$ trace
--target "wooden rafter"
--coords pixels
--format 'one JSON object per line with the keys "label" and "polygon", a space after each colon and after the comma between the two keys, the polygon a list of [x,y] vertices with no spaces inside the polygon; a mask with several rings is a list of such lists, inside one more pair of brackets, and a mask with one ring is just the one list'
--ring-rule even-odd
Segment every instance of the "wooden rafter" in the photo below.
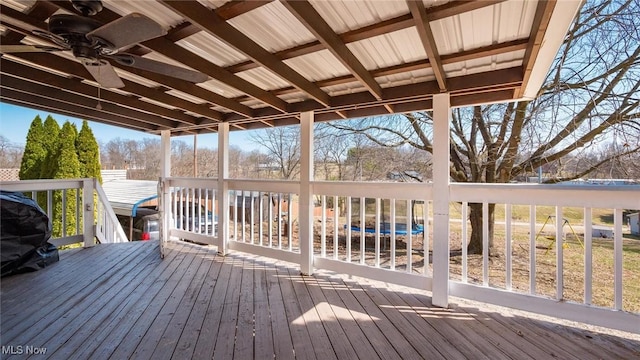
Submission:
{"label": "wooden rafter", "polygon": [[[62,77],[46,71],[32,68],[26,65],[17,63],[0,57],[0,73],[5,74],[3,78],[3,85],[7,85],[12,79],[10,74],[21,74],[21,78],[24,81],[47,84],[54,89],[64,89],[85,97],[91,101],[95,107],[98,101],[97,96],[97,91],[95,87],[84,83],[78,79]],[[176,126],[180,123],[188,125],[197,125],[200,123],[199,119],[181,112],[149,103],[139,101],[132,97],[123,95],[109,91],[103,90],[100,96],[101,103],[107,103],[116,104],[124,108],[139,110],[143,111],[140,116],[147,114],[156,114],[165,118],[153,118],[160,124],[172,127]]]}
{"label": "wooden rafter", "polygon": [[523,62],[523,83],[520,89],[516,92],[515,97],[519,98],[524,95],[524,91],[531,75],[532,70],[538,55],[552,14],[556,4],[556,0],[551,0],[549,1],[540,1],[537,7],[532,28],[536,31],[531,34],[525,54]]}
{"label": "wooden rafter", "polygon": [[[237,89],[281,111],[286,111],[287,103],[270,93],[202,58],[175,44],[180,37],[192,35],[196,32],[190,25],[189,28],[183,27],[165,36],[143,42],[141,45],[167,57],[184,64],[209,76],[229,86]],[[176,89],[197,97],[246,116],[251,118],[251,110],[243,105],[206,90],[192,93],[184,89],[188,84],[182,84],[180,89]],[[105,23],[117,20],[120,16],[114,12],[104,8],[100,13],[93,17]],[[67,2],[63,2],[58,5],[72,12],[72,5]],[[130,52],[140,56],[149,52],[138,48]],[[171,84],[162,83],[165,87],[172,87],[175,82]],[[113,63],[112,65],[119,67],[119,64]]]}
{"label": "wooden rafter", "polygon": [[411,0],[406,0],[414,20],[415,25],[428,58],[441,92],[446,92],[447,90],[446,77],[433,34],[429,22],[426,11],[421,1]]}
{"label": "wooden rafter", "polygon": [[319,13],[315,10],[311,4],[306,1],[283,1],[284,6],[312,33],[313,33],[320,42],[357,78],[376,99],[381,100],[382,90],[380,86],[369,72],[348,48],[328,24],[323,20]]}
{"label": "wooden rafter", "polygon": [[[152,100],[161,103],[198,114],[210,119],[209,123],[214,123],[213,119],[219,121],[224,118],[221,113],[211,109],[206,105],[197,104],[166,94],[163,90],[150,88],[128,80],[124,79],[125,87],[120,89]],[[92,77],[80,63],[70,60],[65,59],[55,55],[46,53],[22,53],[20,54],[14,54],[13,56],[56,71],[69,74],[78,78],[93,81]]]}
{"label": "wooden rafter", "polygon": [[274,55],[263,48],[234,27],[229,24],[215,13],[197,2],[175,1],[161,1],[169,8],[179,13],[189,21],[194,24],[196,24],[209,34],[217,38],[248,56],[256,62],[273,72],[320,103],[325,106],[330,106],[330,96],[280,60]]}

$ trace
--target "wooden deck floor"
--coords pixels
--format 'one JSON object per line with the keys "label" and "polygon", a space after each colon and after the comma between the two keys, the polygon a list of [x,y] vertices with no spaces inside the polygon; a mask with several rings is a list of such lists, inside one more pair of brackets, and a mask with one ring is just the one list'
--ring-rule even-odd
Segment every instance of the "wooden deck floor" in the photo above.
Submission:
{"label": "wooden deck floor", "polygon": [[432,307],[428,293],[322,272],[310,277],[301,277],[296,266],[240,253],[233,253],[223,258],[207,248],[185,243],[170,243],[167,259],[159,259],[158,243],[136,243],[104,245],[62,253],[61,261],[42,271],[3,278],[1,286],[1,332],[2,358],[25,358],[29,353],[59,359],[170,359],[269,359],[449,359],[616,359],[640,358],[640,342],[633,336],[615,335],[528,317],[521,314],[490,311],[483,304],[458,301],[449,309]]}

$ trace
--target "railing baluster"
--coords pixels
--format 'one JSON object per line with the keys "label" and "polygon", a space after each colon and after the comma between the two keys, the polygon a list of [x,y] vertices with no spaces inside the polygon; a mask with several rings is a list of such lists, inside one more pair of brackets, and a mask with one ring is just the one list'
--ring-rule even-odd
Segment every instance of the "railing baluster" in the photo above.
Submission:
{"label": "railing baluster", "polygon": [[374,218],[375,224],[375,267],[378,268],[380,267],[380,225],[381,199],[376,197],[375,202],[375,220]]}
{"label": "railing baluster", "polygon": [[412,200],[406,200],[406,208],[407,206],[406,215],[406,228],[407,232],[406,239],[406,256],[407,260],[406,269],[407,274],[412,272],[412,263],[413,261],[412,256],[413,252],[412,245],[412,229],[413,231],[412,222]]}
{"label": "railing baluster", "polygon": [[67,189],[63,189],[62,192],[62,203],[61,218],[62,216],[61,225],[62,231],[61,236],[63,237],[67,236],[67,215]]}
{"label": "railing baluster", "polygon": [[511,225],[512,219],[512,204],[505,204],[505,250],[506,272],[506,289],[510,291],[512,290],[512,229]]}
{"label": "railing baluster", "polygon": [[47,205],[46,203],[47,210],[47,214],[50,220],[51,219],[53,222],[53,194],[52,190],[47,190]]}
{"label": "railing baluster", "polygon": [[395,271],[396,261],[396,208],[395,199],[390,199],[390,269]]}
{"label": "railing baluster", "polygon": [[246,195],[244,190],[243,189],[241,193],[242,199],[242,203],[241,201],[242,206],[241,225],[241,240],[242,242],[246,242],[245,232],[246,218]]}
{"label": "railing baluster", "polygon": [[351,203],[352,199],[349,195],[346,199],[347,199],[347,203],[346,224],[345,230],[346,236],[346,260],[347,262],[351,262],[351,230],[352,223],[351,219],[352,213],[352,205]]}
{"label": "railing baluster", "polygon": [[[84,219],[85,218],[81,216],[82,206],[83,203],[80,198],[80,189],[78,189],[75,194],[76,198],[76,212],[75,216],[76,220],[76,227],[74,235],[80,234],[80,227],[81,223]],[[93,193],[90,195],[93,196]]]}
{"label": "railing baluster", "polygon": [[529,252],[530,256],[529,273],[529,293],[535,296],[536,292],[536,240],[537,229],[536,225],[537,221],[536,214],[536,205],[530,205],[530,216],[529,214],[530,222],[530,241]]}
{"label": "railing baluster", "polygon": [[360,264],[365,264],[365,257],[366,237],[365,239],[366,234],[365,230],[366,226],[366,202],[364,197],[361,197],[360,200]]}
{"label": "railing baluster", "polygon": [[467,283],[468,279],[467,278],[468,269],[467,268],[468,258],[467,254],[468,246],[468,226],[467,222],[468,214],[468,203],[463,201],[461,210],[462,232],[462,282]]}
{"label": "railing baluster", "polygon": [[564,228],[562,206],[556,206],[556,237],[555,241],[556,245],[556,300],[563,300],[563,289],[564,285],[563,272],[563,226]]}
{"label": "railing baluster", "polygon": [[488,209],[489,207],[487,202],[483,202],[482,205],[483,222],[482,226],[483,244],[483,285],[488,287],[489,283],[489,229],[489,213]]}
{"label": "railing baluster", "polygon": [[282,194],[278,192],[277,199],[277,231],[277,237],[278,249],[282,249],[282,198]]}
{"label": "railing baluster", "polygon": [[333,241],[333,259],[338,259],[338,253],[339,241],[338,243],[339,235],[339,215],[338,200],[338,196],[334,196],[333,209],[334,209],[333,214],[334,218]]}
{"label": "railing baluster", "polygon": [[[289,192],[288,196],[289,196],[287,203],[287,221],[288,229],[287,233],[288,245],[288,250],[292,252],[293,238],[293,225],[292,208],[292,204],[293,194]],[[313,246],[313,239],[311,239],[311,242]],[[313,220],[313,214],[311,214],[312,218]]]}
{"label": "railing baluster", "polygon": [[623,214],[622,209],[614,209],[614,301],[616,310],[622,310],[623,290],[623,250],[622,227],[623,220],[622,217]]}
{"label": "railing baluster", "polygon": [[255,236],[254,232],[255,224],[255,215],[254,217],[255,209],[255,205],[254,192],[250,190],[250,242],[251,244],[255,244]]}
{"label": "railing baluster", "polygon": [[592,301],[592,268],[593,264],[592,263],[593,260],[592,255],[592,210],[589,206],[589,208],[584,208],[584,271],[585,275],[584,280],[584,304],[590,305]]}
{"label": "railing baluster", "polygon": [[268,247],[272,247],[273,241],[272,242],[273,236],[273,220],[274,222],[273,213],[273,206],[274,208],[273,199],[273,195],[270,191],[268,194],[269,194],[268,205],[269,205],[268,210],[269,219],[268,220]]}
{"label": "railing baluster", "polygon": [[425,276],[431,276],[430,265],[430,237],[429,232],[430,234],[429,217],[429,202],[425,200],[423,203],[423,242],[424,268],[423,272]]}
{"label": "railing baluster", "polygon": [[326,216],[326,196],[322,194],[321,199],[321,235],[320,233],[321,241],[321,247],[320,251],[321,257],[326,257],[326,225],[327,221]]}
{"label": "railing baluster", "polygon": [[263,210],[264,202],[264,196],[262,192],[258,192],[259,200],[258,198],[259,206],[259,231],[259,235],[258,233],[259,239],[259,245],[262,246],[264,242],[263,239],[264,232],[263,228],[264,218],[264,208]]}

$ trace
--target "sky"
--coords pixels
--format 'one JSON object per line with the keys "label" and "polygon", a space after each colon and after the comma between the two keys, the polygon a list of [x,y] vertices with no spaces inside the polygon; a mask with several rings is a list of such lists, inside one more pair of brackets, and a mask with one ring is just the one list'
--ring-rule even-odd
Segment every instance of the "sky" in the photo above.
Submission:
{"label": "sky", "polygon": [[[58,122],[60,126],[67,121],[74,123],[80,128],[82,124],[82,119],[73,118],[68,116],[39,110],[32,109],[0,102],[0,134],[8,139],[13,145],[24,146],[30,125],[34,118],[39,114],[43,122],[49,114]],[[89,124],[99,144],[106,144],[111,140],[116,138],[141,140],[145,138],[155,139],[159,139],[160,136],[113,126],[97,122],[89,121]],[[248,132],[231,132],[229,142],[231,146],[236,146],[249,151],[259,148],[250,140]],[[217,134],[204,134],[198,136],[198,148],[217,148]],[[182,140],[189,144],[193,145],[193,136],[172,137],[172,139]]]}

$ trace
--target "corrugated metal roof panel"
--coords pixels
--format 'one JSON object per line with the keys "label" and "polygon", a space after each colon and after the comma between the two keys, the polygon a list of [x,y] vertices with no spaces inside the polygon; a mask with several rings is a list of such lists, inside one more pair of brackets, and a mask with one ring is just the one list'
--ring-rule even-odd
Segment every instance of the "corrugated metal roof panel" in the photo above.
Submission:
{"label": "corrugated metal roof panel", "polygon": [[69,77],[69,74],[62,72],[60,72],[44,66],[36,64],[18,57],[16,57],[10,54],[2,54],[3,58],[10,59],[11,61],[15,61],[17,63],[23,64],[45,71],[61,76],[67,78]]}
{"label": "corrugated metal roof panel", "polygon": [[247,56],[222,42],[215,37],[210,35],[203,31],[176,42],[180,46],[205,59],[221,67],[232,65],[247,60]]}
{"label": "corrugated metal roof panel", "polygon": [[319,51],[283,61],[293,69],[301,74],[310,81],[317,81],[349,74],[349,70],[328,50]]}
{"label": "corrugated metal roof panel", "polygon": [[206,103],[206,101],[202,99],[185,93],[177,90],[171,90],[166,92],[166,93],[180,98],[197,104],[201,104]]}
{"label": "corrugated metal roof panel", "polygon": [[310,42],[315,39],[314,35],[301,23],[279,2],[274,1],[258,8],[250,12],[234,18],[227,22],[232,25],[269,52],[273,52],[294,47],[294,46]]}
{"label": "corrugated metal roof panel", "polygon": [[23,13],[32,8],[32,6],[37,2],[34,0],[4,0],[3,5],[18,11],[23,12]]}
{"label": "corrugated metal roof panel", "polygon": [[[175,109],[177,108],[169,105],[168,105],[165,103],[157,101],[147,98],[142,97],[140,100],[159,106],[170,109]],[[200,116],[199,114],[198,116]]]}
{"label": "corrugated metal roof panel", "polygon": [[291,85],[270,71],[262,67],[252,69],[235,74],[244,79],[265,90],[273,90],[287,87]]}
{"label": "corrugated metal roof panel", "polygon": [[404,1],[371,1],[367,2],[359,1],[329,1],[315,0],[310,3],[335,32],[339,34],[356,29],[408,13],[409,11],[408,7]]}
{"label": "corrugated metal roof panel", "polygon": [[493,61],[489,58],[485,59],[480,59],[472,61],[468,61],[466,64],[460,63],[444,65],[443,67],[449,78],[450,77],[454,77],[479,73],[490,71],[505,69],[521,65],[523,60],[517,59],[514,60],[501,62]]}
{"label": "corrugated metal roof panel", "polygon": [[230,1],[228,0],[198,0],[198,2],[207,7],[211,9],[216,9],[220,7],[226,3]]}
{"label": "corrugated metal roof panel", "polygon": [[384,76],[376,77],[376,80],[380,85],[383,88],[393,87],[434,80],[435,78],[433,74],[432,68],[427,68],[403,73]]}
{"label": "corrugated metal roof panel", "polygon": [[123,16],[135,12],[141,13],[162,25],[164,29],[168,30],[184,21],[180,15],[172,11],[170,11],[163,5],[154,1],[137,1],[107,0],[103,0],[103,5],[107,8]]}
{"label": "corrugated metal roof panel", "polygon": [[183,68],[194,70],[196,70],[180,62],[174,60],[166,56],[159,53],[153,52],[146,54],[142,57],[149,59],[165,63]]}
{"label": "corrugated metal roof panel", "polygon": [[444,55],[469,50],[502,42],[525,38],[529,37],[528,29],[530,29],[536,7],[536,2],[529,2],[518,1],[497,4],[440,20],[431,22],[431,26],[438,48],[439,55]]}
{"label": "corrugated metal roof panel", "polygon": [[293,93],[284,94],[279,96],[279,98],[291,103],[301,102],[306,100],[309,98],[306,96],[301,92],[291,92]]}
{"label": "corrugated metal roof panel", "polygon": [[119,68],[114,68],[116,72],[121,78],[125,79],[144,85],[148,87],[156,88],[161,86],[160,84],[151,80],[142,77],[131,73]]}
{"label": "corrugated metal roof panel", "polygon": [[322,89],[326,92],[331,96],[335,96],[348,94],[366,91],[365,87],[359,82],[352,82],[348,83],[341,84],[324,87]]}
{"label": "corrugated metal roof panel", "polygon": [[205,82],[197,84],[196,85],[203,88],[216,93],[223,96],[230,98],[236,97],[244,95],[244,93],[226,84],[214,79],[212,79]]}
{"label": "corrugated metal roof panel", "polygon": [[414,61],[425,58],[426,54],[421,42],[420,38],[415,28],[409,28],[391,33],[370,38],[348,44],[347,46],[368,70],[372,70],[391,66]]}

